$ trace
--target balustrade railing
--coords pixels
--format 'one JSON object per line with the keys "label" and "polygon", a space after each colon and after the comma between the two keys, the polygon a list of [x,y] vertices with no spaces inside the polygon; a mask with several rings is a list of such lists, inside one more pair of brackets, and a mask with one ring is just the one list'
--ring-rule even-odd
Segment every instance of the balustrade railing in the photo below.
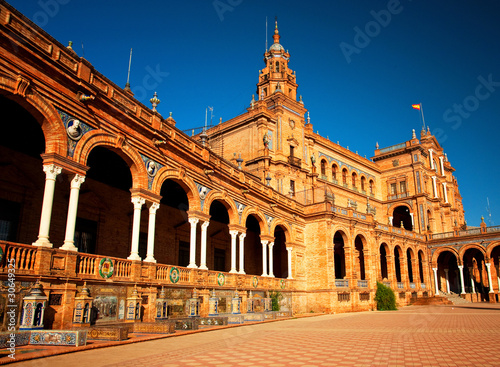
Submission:
{"label": "balustrade railing", "polygon": [[426,284],[425,283],[421,283],[421,285],[420,285],[422,289],[426,289]]}
{"label": "balustrade railing", "polygon": [[[179,284],[193,286],[200,284],[206,284],[210,287],[238,287],[250,289],[256,288],[263,289],[293,289],[293,281],[276,278],[246,274],[242,275],[210,270],[208,272],[179,266],[136,262],[126,259],[110,257],[99,255],[51,249],[42,251],[37,246],[0,241],[0,246],[6,258],[15,262],[16,272],[38,276],[50,275],[54,269],[71,272],[84,279],[100,279],[112,277],[122,281],[145,282],[156,281],[161,284]],[[52,264],[54,256],[58,258],[65,257],[74,257],[74,269],[46,266],[42,265],[39,270],[36,264],[37,256],[47,256],[39,259],[45,264]],[[348,287],[348,280],[340,280],[343,287]],[[3,269],[7,267],[8,263],[4,262]],[[73,261],[66,261],[65,264],[71,264]]]}
{"label": "balustrade railing", "polygon": [[404,288],[404,283],[402,282],[397,282],[397,288],[400,289],[404,289],[405,287]]}
{"label": "balustrade railing", "polygon": [[414,282],[410,282],[410,287],[411,289],[415,289],[416,288],[416,284]]}
{"label": "balustrade railing", "polygon": [[347,288],[349,287],[349,280],[343,279],[335,279],[335,285],[336,287]]}
{"label": "balustrade railing", "polygon": [[37,247],[30,245],[25,245],[10,243],[5,243],[5,247],[4,251],[6,259],[13,259],[15,264],[16,271],[27,271],[34,270],[35,266],[36,257],[37,251]]}
{"label": "balustrade railing", "polygon": [[361,288],[367,288],[368,286],[368,280],[358,280],[357,283],[358,287]]}

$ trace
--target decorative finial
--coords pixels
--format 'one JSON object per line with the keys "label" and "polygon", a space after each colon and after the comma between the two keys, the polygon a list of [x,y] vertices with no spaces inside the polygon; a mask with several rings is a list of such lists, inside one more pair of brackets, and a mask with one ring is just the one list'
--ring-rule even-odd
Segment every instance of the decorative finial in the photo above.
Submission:
{"label": "decorative finial", "polygon": [[272,179],[269,173],[268,174],[266,178],[266,185],[269,186],[270,186],[271,179]]}
{"label": "decorative finial", "polygon": [[71,50],[72,50],[72,46],[73,42],[71,41],[69,41],[68,44],[67,48]]}
{"label": "decorative finial", "polygon": [[302,95],[300,95],[299,98],[299,103],[304,104],[302,97]]}
{"label": "decorative finial", "polygon": [[412,129],[412,139],[416,139],[416,134],[415,129]]}
{"label": "decorative finial", "polygon": [[254,105],[255,101],[254,95],[252,93],[251,108],[254,109]]}
{"label": "decorative finial", "polygon": [[160,102],[160,101],[157,97],[157,92],[155,92],[153,98],[150,99],[150,103],[151,103],[153,108],[152,109],[153,112],[157,112],[156,108]]}
{"label": "decorative finial", "polygon": [[169,112],[169,117],[172,118],[172,112]]}
{"label": "decorative finial", "polygon": [[308,110],[307,117],[307,122],[309,125],[310,121],[310,117],[309,112]]}
{"label": "decorative finial", "polygon": [[377,149],[379,149],[379,144],[377,141],[375,147]]}

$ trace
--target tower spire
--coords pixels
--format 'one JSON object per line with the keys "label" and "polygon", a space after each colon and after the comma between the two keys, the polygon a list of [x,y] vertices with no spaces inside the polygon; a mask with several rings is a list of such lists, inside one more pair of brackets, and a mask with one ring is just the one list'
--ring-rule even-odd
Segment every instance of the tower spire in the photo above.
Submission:
{"label": "tower spire", "polygon": [[280,35],[279,34],[277,19],[277,15],[275,18],[275,28],[273,38],[275,44],[279,44]]}

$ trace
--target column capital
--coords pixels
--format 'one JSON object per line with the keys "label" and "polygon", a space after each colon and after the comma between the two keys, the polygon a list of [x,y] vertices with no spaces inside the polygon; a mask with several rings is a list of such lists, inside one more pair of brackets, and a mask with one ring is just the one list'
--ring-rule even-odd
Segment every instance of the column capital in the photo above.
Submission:
{"label": "column capital", "polygon": [[85,181],[85,176],[79,174],[75,174],[73,177],[73,179],[71,181],[71,189],[80,189],[81,183],[82,185]]}
{"label": "column capital", "polygon": [[159,209],[160,205],[160,203],[153,202],[153,204],[152,202],[149,208],[149,213],[151,214],[155,214],[158,209]]}
{"label": "column capital", "polygon": [[235,239],[238,234],[238,230],[230,230],[229,232],[232,238],[233,236]]}
{"label": "column capital", "polygon": [[246,236],[246,233],[240,233],[239,238],[241,239],[239,240],[243,240]]}
{"label": "column capital", "polygon": [[138,196],[132,196],[131,201],[134,205],[134,209],[140,209],[145,202],[146,202],[145,198]]}
{"label": "column capital", "polygon": [[202,225],[201,223],[201,228],[202,230],[206,230],[208,227],[210,223],[210,221],[203,221]]}
{"label": "column capital", "polygon": [[268,245],[270,249],[274,246],[274,242],[269,242]]}
{"label": "column capital", "polygon": [[465,267],[462,265],[458,265],[459,270],[460,269],[463,269]]}
{"label": "column capital", "polygon": [[199,222],[199,218],[194,217],[190,217],[189,219],[188,217],[188,220],[191,225],[195,225]]}
{"label": "column capital", "polygon": [[44,171],[46,175],[46,179],[48,179],[55,180],[56,176],[60,174],[62,171],[62,167],[57,166],[54,164],[50,164],[48,165],[44,165],[43,167],[43,171]]}
{"label": "column capital", "polygon": [[261,240],[262,247],[263,246],[267,246],[267,245],[269,241],[265,240]]}

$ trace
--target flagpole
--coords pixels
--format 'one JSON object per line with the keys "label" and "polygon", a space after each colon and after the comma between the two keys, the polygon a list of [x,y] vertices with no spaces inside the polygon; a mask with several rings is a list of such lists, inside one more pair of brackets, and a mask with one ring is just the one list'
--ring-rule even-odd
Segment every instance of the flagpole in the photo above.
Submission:
{"label": "flagpole", "polygon": [[423,129],[425,132],[425,122],[424,118],[423,109],[422,103],[420,103],[420,108],[422,116],[423,124]]}

